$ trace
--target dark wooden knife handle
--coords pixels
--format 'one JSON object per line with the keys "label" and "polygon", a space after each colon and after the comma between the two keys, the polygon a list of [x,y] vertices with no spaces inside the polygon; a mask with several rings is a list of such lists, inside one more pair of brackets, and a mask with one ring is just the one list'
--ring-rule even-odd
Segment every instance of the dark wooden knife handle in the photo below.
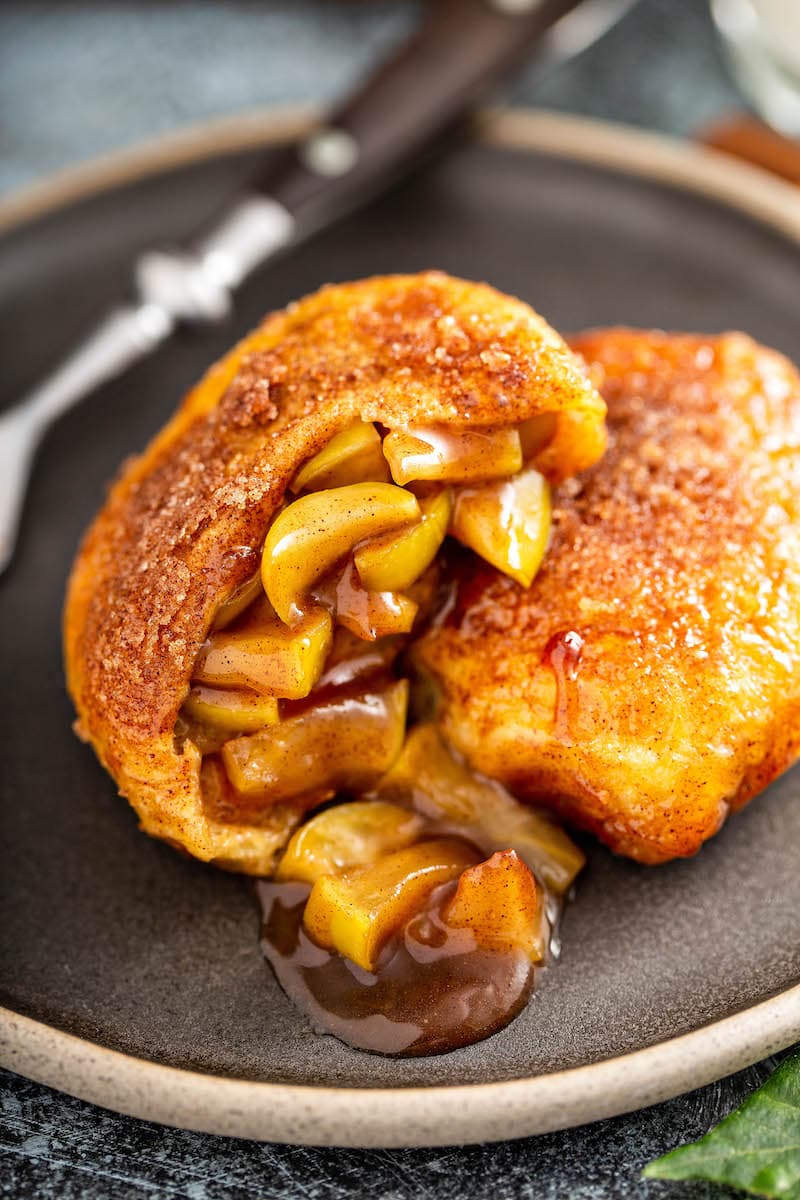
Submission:
{"label": "dark wooden knife handle", "polygon": [[299,232],[306,232],[364,201],[389,184],[482,97],[490,83],[524,58],[546,30],[583,0],[540,0],[529,5],[502,0],[440,0],[432,5],[417,32],[341,105],[329,114],[324,124],[304,141],[275,157],[255,183],[256,188],[279,201],[294,216]]}

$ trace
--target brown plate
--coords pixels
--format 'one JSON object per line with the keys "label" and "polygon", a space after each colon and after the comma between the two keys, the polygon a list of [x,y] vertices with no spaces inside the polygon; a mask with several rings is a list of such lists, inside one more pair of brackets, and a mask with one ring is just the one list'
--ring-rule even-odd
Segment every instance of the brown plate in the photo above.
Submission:
{"label": "brown plate", "polygon": [[[78,539],[118,462],[158,429],[189,384],[265,311],[331,280],[431,266],[489,281],[532,302],[563,330],[616,322],[713,331],[740,327],[800,359],[800,205],[791,189],[705,151],[571,119],[517,113],[500,116],[482,137],[357,216],[288,255],[247,285],[232,324],[202,336],[184,336],[67,415],[48,437],[38,463],[16,563],[0,584],[3,736],[2,767],[3,854],[0,992],[7,1009],[2,1027],[3,1064],[87,1099],[165,1123],[265,1139],[330,1144],[408,1145],[498,1139],[565,1126],[641,1106],[724,1075],[800,1037],[800,773],[792,771],[734,821],[695,860],[647,870],[595,849],[563,926],[564,955],[521,1018],[489,1041],[436,1059],[397,1061],[372,1057],[313,1033],[280,992],[257,951],[257,912],[247,883],[191,862],[137,833],[135,819],[87,750],[74,739],[61,675],[59,618],[65,578]],[[131,258],[141,246],[188,231],[235,187],[262,148],[297,127],[297,120],[273,114],[214,127],[63,177],[0,206],[0,388],[4,404],[21,394],[125,287]]]}

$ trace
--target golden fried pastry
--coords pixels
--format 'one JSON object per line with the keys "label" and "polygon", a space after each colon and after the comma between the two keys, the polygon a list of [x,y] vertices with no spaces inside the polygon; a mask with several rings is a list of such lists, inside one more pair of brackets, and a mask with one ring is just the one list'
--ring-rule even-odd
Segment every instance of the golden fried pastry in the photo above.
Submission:
{"label": "golden fried pastry", "polygon": [[[268,319],[205,377],[142,456],[126,466],[82,545],[71,577],[65,613],[66,666],[81,736],[91,744],[148,831],[199,857],[240,871],[265,874],[302,815],[339,791],[363,792],[385,775],[403,749],[408,685],[396,666],[398,651],[435,602],[438,550],[450,525],[463,542],[528,583],[545,554],[549,522],[549,486],[596,462],[604,447],[604,403],[565,343],[527,306],[484,286],[431,273],[328,287]],[[441,843],[442,878],[472,858],[462,847]]]}
{"label": "golden fried pastry", "polygon": [[649,864],[694,854],[731,811],[743,806],[800,754],[800,377],[787,360],[738,333],[713,338],[615,330],[579,336],[572,345],[588,362],[608,404],[610,445],[604,459],[582,478],[566,482],[553,496],[553,542],[530,589],[466,558],[453,568],[459,591],[446,621],[423,636],[413,652],[419,668],[435,678],[440,694],[439,720],[446,735],[474,766],[520,795],[547,803],[567,819],[596,833],[611,849]]}

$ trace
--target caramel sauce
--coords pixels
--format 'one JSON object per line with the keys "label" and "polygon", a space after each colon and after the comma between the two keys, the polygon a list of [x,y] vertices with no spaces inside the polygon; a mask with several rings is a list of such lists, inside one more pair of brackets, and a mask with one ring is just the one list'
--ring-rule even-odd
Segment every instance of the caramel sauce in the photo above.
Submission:
{"label": "caramel sauce", "polygon": [[579,673],[584,641],[580,634],[573,630],[558,631],[548,641],[543,652],[542,661],[551,667],[554,673],[556,685],[556,695],[554,719],[556,736],[563,741],[568,741],[571,729],[578,715],[578,692],[575,686]]}
{"label": "caramel sauce", "polygon": [[414,916],[384,951],[374,973],[318,946],[303,928],[303,911],[311,889],[307,883],[262,880],[255,885],[263,916],[261,948],[288,998],[305,1014],[316,1032],[332,1034],[353,1047],[389,1056],[420,1056],[451,1051],[485,1038],[505,1027],[524,1007],[534,987],[535,968],[522,951],[495,952],[479,949],[471,930],[448,928],[441,914],[457,883],[448,883],[433,892],[425,909]]}

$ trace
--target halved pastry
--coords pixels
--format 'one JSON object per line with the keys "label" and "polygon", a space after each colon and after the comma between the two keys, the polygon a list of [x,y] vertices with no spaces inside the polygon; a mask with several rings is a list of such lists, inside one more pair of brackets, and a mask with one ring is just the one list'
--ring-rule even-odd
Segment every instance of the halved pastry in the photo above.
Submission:
{"label": "halved pastry", "polygon": [[450,567],[459,590],[446,620],[422,636],[413,651],[418,670],[434,679],[441,730],[474,767],[597,834],[613,850],[650,864],[695,853],[731,811],[746,803],[800,755],[800,378],[788,360],[739,334],[711,338],[615,330],[579,336],[572,344],[596,373],[609,410],[609,450],[595,469],[558,489],[553,498],[553,538],[541,570],[528,589],[470,559]]}
{"label": "halved pastry", "polygon": [[[439,603],[439,550],[447,531],[528,585],[544,557],[549,533],[549,486],[591,465],[604,450],[604,403],[567,345],[530,308],[487,287],[431,273],[328,287],[270,317],[202,380],[144,455],[127,465],[81,547],[70,582],[65,615],[66,665],[81,737],[89,740],[148,831],[204,860],[246,873],[267,874],[301,816],[339,792],[363,794],[388,774],[404,748],[408,686],[397,656]],[[439,845],[441,879],[453,878],[475,860],[461,843]],[[394,854],[408,854],[401,833],[386,843]],[[324,902],[316,909],[319,938],[326,935]]]}

